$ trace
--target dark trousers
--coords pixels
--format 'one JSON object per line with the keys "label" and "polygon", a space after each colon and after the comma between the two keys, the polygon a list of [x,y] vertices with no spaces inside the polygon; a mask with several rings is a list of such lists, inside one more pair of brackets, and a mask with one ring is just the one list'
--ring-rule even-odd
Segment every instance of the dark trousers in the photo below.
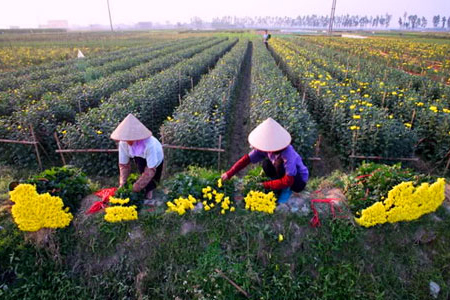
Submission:
{"label": "dark trousers", "polygon": [[[161,164],[156,168],[156,172],[155,175],[149,183],[145,188],[146,193],[155,189],[157,184],[160,180],[162,172],[163,166],[163,162],[161,162]],[[144,170],[147,165],[147,163],[146,159],[139,157],[134,157],[134,161],[137,167],[139,172],[142,174]]]}
{"label": "dark trousers", "polygon": [[[263,169],[266,175],[269,177],[273,180],[279,179],[283,177],[285,175],[285,171],[284,164],[282,160],[277,160],[274,165],[269,159],[265,159],[262,164]],[[292,186],[290,187],[292,191],[296,192],[300,192],[305,189],[306,184],[299,173],[297,173],[294,177],[294,182]]]}

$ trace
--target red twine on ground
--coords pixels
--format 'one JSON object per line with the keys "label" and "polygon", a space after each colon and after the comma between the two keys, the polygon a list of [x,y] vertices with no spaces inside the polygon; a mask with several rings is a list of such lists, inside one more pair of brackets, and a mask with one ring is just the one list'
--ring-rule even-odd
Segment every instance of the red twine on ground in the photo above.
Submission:
{"label": "red twine on ground", "polygon": [[[310,221],[310,225],[313,227],[320,227],[321,223],[319,218],[319,214],[315,206],[314,207],[314,203],[326,203],[330,206],[330,210],[333,217],[334,218],[336,218],[334,201],[338,201],[341,199],[335,198],[326,198],[322,199],[311,199],[311,205],[310,205],[314,215],[312,219]],[[339,212],[342,212],[342,209],[338,206],[336,206]],[[315,191],[315,193],[319,194],[321,192],[319,191]]]}
{"label": "red twine on ground", "polygon": [[87,214],[91,214],[96,213],[107,207],[108,207],[109,198],[114,195],[117,190],[118,189],[114,187],[112,188],[108,188],[100,190],[94,193],[94,194],[102,199],[101,201],[97,201],[84,213]]}

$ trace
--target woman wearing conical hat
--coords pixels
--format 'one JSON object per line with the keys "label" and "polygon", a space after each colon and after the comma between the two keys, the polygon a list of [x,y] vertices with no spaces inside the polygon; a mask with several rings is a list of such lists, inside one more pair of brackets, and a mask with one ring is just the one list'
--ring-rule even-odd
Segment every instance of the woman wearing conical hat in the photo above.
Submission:
{"label": "woman wearing conical hat", "polygon": [[264,172],[273,180],[267,181],[262,183],[265,189],[282,190],[277,203],[282,203],[287,202],[292,192],[300,192],[305,188],[309,175],[308,168],[304,165],[301,156],[296,152],[291,144],[291,136],[281,125],[271,118],[268,118],[254,129],[249,135],[248,140],[253,149],[250,153],[245,155],[239,160],[226,172],[222,174],[221,179],[225,180],[229,179],[249,164],[263,161],[262,165]]}
{"label": "woman wearing conical hat", "polygon": [[152,135],[151,131],[144,126],[134,115],[129,114],[118,126],[111,135],[111,139],[119,141],[119,171],[120,169],[119,184],[120,187],[124,185],[131,171],[131,159],[133,159],[141,175],[133,185],[133,192],[138,192],[145,190],[147,199],[151,199],[153,190],[160,179],[162,171],[164,155],[161,143]]}

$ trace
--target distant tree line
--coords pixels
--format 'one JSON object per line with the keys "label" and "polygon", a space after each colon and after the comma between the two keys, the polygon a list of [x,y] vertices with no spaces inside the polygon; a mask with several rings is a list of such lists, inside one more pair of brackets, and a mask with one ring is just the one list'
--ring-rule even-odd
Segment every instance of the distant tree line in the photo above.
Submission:
{"label": "distant tree line", "polygon": [[[245,17],[227,16],[219,18],[213,18],[212,23],[213,27],[276,27],[320,27],[325,28],[329,26],[330,18],[328,15],[324,16],[314,15],[307,15],[305,16],[299,16],[295,18],[287,17],[273,17],[269,16],[261,17]],[[335,16],[334,27],[349,28],[385,27],[389,27],[392,17],[393,16],[388,14],[372,17],[374,16],[368,16],[350,15],[345,15]],[[193,21],[198,24],[198,16]]]}
{"label": "distant tree line", "polygon": [[[305,16],[297,16],[296,18],[288,17],[273,17],[269,16],[249,17],[241,17],[231,16],[217,17],[212,19],[211,26],[217,28],[253,28],[262,27],[266,28],[277,27],[282,27],[286,28],[293,27],[328,28],[331,18],[327,15],[307,15]],[[334,28],[387,28],[391,25],[392,15],[388,14],[372,16],[348,15],[335,16],[334,24]],[[399,18],[398,23],[401,28],[410,29],[426,28],[429,24],[427,19],[423,16],[413,15],[409,15],[405,12],[403,16]],[[450,17],[437,15],[433,17],[433,26],[436,28],[450,29]],[[196,27],[202,27],[206,24],[200,17],[192,17],[190,24]]]}
{"label": "distant tree line", "polygon": [[[428,20],[424,17],[423,16],[421,17],[417,15],[408,15],[406,11],[403,15],[403,18],[399,16],[398,23],[401,28],[408,29],[426,28],[428,24]],[[437,15],[433,17],[433,27],[435,28],[450,29],[450,17],[440,16],[441,15]]]}

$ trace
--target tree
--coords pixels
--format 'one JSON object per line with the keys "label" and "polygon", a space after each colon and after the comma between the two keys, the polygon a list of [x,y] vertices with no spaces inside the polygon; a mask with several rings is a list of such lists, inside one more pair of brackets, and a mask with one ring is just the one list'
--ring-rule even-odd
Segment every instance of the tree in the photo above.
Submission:
{"label": "tree", "polygon": [[445,16],[443,16],[442,19],[442,28],[446,28],[445,27],[447,20]]}
{"label": "tree", "polygon": [[389,27],[390,23],[392,19],[392,15],[386,14],[386,24],[385,26],[386,28]]}
{"label": "tree", "polygon": [[447,28],[450,29],[450,15],[447,19]]}
{"label": "tree", "polygon": [[399,17],[398,23],[401,29],[403,26],[403,24],[402,19],[403,18]]}
{"label": "tree", "polygon": [[192,18],[191,19],[191,24],[197,28],[203,27],[202,26],[203,22],[201,18],[196,16]]}
{"label": "tree", "polygon": [[440,22],[440,15],[437,15],[433,17],[433,25],[434,27],[438,27],[438,26]]}
{"label": "tree", "polygon": [[423,28],[426,28],[427,24],[427,20],[423,15],[421,25]]}

